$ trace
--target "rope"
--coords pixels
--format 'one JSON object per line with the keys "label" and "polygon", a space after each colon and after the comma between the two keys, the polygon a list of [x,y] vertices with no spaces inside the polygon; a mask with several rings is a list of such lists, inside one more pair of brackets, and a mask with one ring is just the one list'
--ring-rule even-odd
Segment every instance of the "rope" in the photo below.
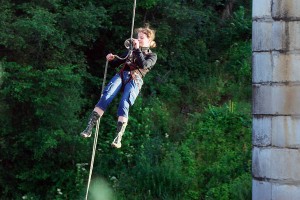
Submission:
{"label": "rope", "polygon": [[[100,117],[97,121],[95,134],[93,146],[92,156],[90,166],[89,176],[88,181],[86,193],[85,200],[89,199],[88,198],[88,193],[90,185],[91,179],[93,168],[95,155],[96,151],[98,136],[99,131],[100,121],[101,118]],[[108,61],[106,61],[104,76],[102,86],[101,94],[103,94],[104,89],[107,75]]]}
{"label": "rope", "polygon": [[132,40],[133,38],[134,24],[135,15],[136,5],[136,0],[134,0],[133,12],[132,23],[131,31],[131,35],[130,39]]}
{"label": "rope", "polygon": [[[135,18],[136,4],[136,0],[134,0],[133,11],[132,24],[131,28],[130,43],[133,39],[134,25]],[[121,60],[125,60],[126,59],[131,55],[133,50],[132,50],[133,48],[132,43],[131,43],[128,53],[124,58],[117,56],[119,55],[114,55],[117,59]]]}
{"label": "rope", "polygon": [[[100,119],[101,119],[100,117],[97,121],[95,135],[94,139],[92,156],[90,166],[89,176],[88,181],[86,193],[85,200],[88,200],[88,194],[90,186],[91,179],[93,170],[95,156],[97,144],[99,129],[100,123]],[[134,24],[135,16],[136,4],[136,0],[134,0],[133,12],[132,23],[131,32],[131,36],[130,38],[132,41],[133,37]],[[108,61],[106,59],[106,63],[104,75],[102,86],[101,97],[103,94],[107,75]],[[125,58],[120,58],[120,57],[115,55],[117,58],[122,60],[126,59],[131,55],[132,51],[132,46],[131,44],[131,48]]]}

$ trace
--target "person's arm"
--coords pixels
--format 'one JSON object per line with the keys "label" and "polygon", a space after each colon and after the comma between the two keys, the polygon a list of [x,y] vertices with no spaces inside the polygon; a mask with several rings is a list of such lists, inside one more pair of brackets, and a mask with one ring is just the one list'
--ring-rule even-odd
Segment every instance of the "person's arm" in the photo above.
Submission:
{"label": "person's arm", "polygon": [[140,49],[135,49],[133,52],[136,58],[135,62],[139,68],[144,69],[151,69],[155,64],[157,60],[157,55],[154,53],[150,53],[146,55],[144,55]]}
{"label": "person's arm", "polygon": [[[122,60],[123,59],[119,59],[114,56],[114,58],[110,60],[108,58],[109,62],[109,63],[112,68],[116,68],[120,66],[121,64],[125,63],[126,59]],[[124,53],[119,57],[123,58],[127,56],[128,52],[126,52]]]}

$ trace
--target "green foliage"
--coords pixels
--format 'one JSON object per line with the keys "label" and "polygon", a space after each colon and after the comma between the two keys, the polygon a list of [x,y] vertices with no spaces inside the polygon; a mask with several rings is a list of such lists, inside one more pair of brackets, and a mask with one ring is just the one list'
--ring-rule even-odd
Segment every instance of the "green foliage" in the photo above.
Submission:
{"label": "green foliage", "polygon": [[[143,88],[130,113],[129,123],[120,150],[111,149],[110,144],[113,139],[116,126],[116,110],[119,97],[111,104],[101,121],[90,199],[96,199],[107,193],[111,199],[155,199],[168,200],[185,199],[189,200],[208,199],[251,199],[251,172],[250,167],[251,139],[250,122],[251,78],[251,6],[249,2],[235,1],[228,15],[224,15],[230,1],[216,0],[200,0],[194,1],[184,0],[147,0],[137,3],[135,27],[141,26],[148,21],[156,30],[156,41],[159,47],[153,50],[158,54],[158,62],[144,80]],[[0,6],[0,154],[0,187],[3,199],[53,199],[57,200],[70,199],[83,199],[87,182],[92,143],[92,139],[83,140],[79,135],[83,128],[93,106],[100,96],[100,91],[106,52],[119,53],[124,52],[123,41],[129,37],[132,17],[132,1],[117,0],[101,1],[66,1],[56,0],[12,1],[2,0]],[[108,78],[112,77],[115,71],[109,70]]]}
{"label": "green foliage", "polygon": [[[197,149],[197,156],[200,162],[200,168],[203,170],[201,176],[203,177],[201,185],[205,186],[202,191],[205,195],[205,199],[242,199],[241,197],[249,200],[251,192],[248,187],[251,185],[251,178],[249,178],[251,170],[251,122],[249,114],[243,114],[226,107],[219,108],[210,106],[203,114],[193,116],[194,124],[190,127],[194,130],[191,130],[192,136],[191,141],[195,144],[194,148]],[[240,181],[243,184],[236,188],[238,183],[232,184],[232,180]],[[241,196],[237,196],[238,193]]]}
{"label": "green foliage", "polygon": [[[3,14],[4,19],[5,31],[1,31],[0,38],[0,43],[6,51],[11,51],[14,55],[8,55],[9,60],[16,61],[23,64],[29,64],[39,68],[47,66],[52,67],[58,65],[65,65],[76,62],[83,64],[83,59],[82,48],[92,42],[97,38],[99,29],[106,20],[105,10],[101,7],[96,7],[93,3],[89,3],[76,5],[64,3],[61,1],[37,2],[28,3],[16,3],[14,4],[6,3],[0,7],[5,11]],[[18,13],[18,15],[12,16],[12,12]]]}
{"label": "green foliage", "polygon": [[[1,89],[1,102],[6,109],[1,114],[0,119],[5,121],[6,127],[2,127],[1,138],[1,150],[2,166],[4,171],[10,171],[6,174],[3,174],[1,180],[12,180],[8,186],[4,181],[1,185],[6,194],[12,195],[11,198],[15,198],[22,194],[26,195],[34,191],[37,196],[53,197],[57,188],[61,188],[65,194],[70,192],[69,190],[76,181],[76,169],[75,164],[80,161],[75,147],[80,148],[82,141],[75,139],[73,135],[79,129],[77,116],[84,101],[79,97],[82,93],[82,81],[80,76],[76,72],[77,70],[75,66],[66,66],[49,69],[44,71],[36,70],[29,66],[21,66],[15,63],[6,62],[2,62],[1,65],[4,69],[3,83]],[[72,99],[77,99],[77,103],[72,102]],[[41,184],[45,187],[35,187]],[[72,197],[74,193],[65,197]],[[14,151],[7,151],[12,148]]]}

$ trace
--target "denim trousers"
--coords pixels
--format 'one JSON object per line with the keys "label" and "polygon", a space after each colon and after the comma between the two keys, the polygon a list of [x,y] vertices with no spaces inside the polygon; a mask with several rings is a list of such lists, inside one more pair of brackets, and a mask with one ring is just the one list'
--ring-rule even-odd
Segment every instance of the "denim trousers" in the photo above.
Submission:
{"label": "denim trousers", "polygon": [[135,74],[135,76],[133,80],[130,73],[130,71],[123,71],[123,82],[119,73],[114,76],[107,85],[104,89],[104,90],[96,106],[100,108],[105,112],[107,108],[112,101],[121,90],[122,88],[122,84],[127,83],[123,86],[123,90],[122,97],[119,103],[118,110],[117,112],[118,116],[122,116],[128,118],[129,111],[130,105],[131,107],[134,103],[136,99],[143,84],[143,80],[142,79],[139,75]]}

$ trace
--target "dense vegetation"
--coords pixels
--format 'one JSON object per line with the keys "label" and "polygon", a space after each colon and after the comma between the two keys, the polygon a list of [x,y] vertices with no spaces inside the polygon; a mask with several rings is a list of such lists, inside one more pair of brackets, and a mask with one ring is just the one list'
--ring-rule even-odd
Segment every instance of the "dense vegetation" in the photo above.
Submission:
{"label": "dense vegetation", "polygon": [[[147,200],[234,200],[251,199],[251,117],[250,113],[251,89],[251,2],[239,0],[146,0],[137,2],[135,26],[141,26],[148,21],[157,31],[157,47],[154,51],[158,53],[158,62],[146,78],[141,94],[132,108],[122,148],[118,150],[109,147],[115,133],[117,98],[113,103],[101,121],[90,199]],[[75,0],[71,1],[53,0],[1,0],[0,9],[0,149],[0,181],[1,199],[25,199],[42,200],[83,199],[85,194],[93,140],[80,138],[79,134],[83,129],[93,106],[99,98],[105,62],[105,55],[110,52],[117,53],[124,51],[123,42],[130,34],[133,1],[125,0]],[[109,69],[109,79],[116,71]]]}

